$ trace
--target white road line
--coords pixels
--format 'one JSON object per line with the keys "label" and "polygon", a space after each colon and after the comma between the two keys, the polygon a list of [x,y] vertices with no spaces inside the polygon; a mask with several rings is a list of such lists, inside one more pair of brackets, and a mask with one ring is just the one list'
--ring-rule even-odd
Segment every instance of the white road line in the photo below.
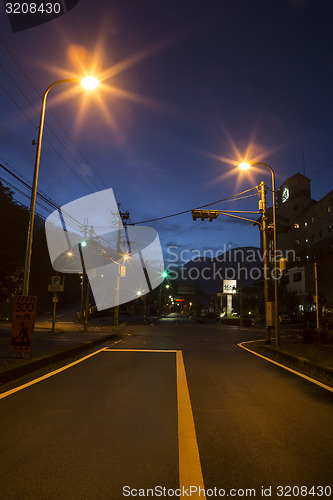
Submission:
{"label": "white road line", "polygon": [[273,360],[255,352],[244,346],[243,344],[258,342],[258,340],[254,340],[252,341],[248,341],[237,344],[240,347],[255,355],[264,359],[292,373],[313,383],[331,392],[333,392],[333,388],[301,373],[288,367]]}

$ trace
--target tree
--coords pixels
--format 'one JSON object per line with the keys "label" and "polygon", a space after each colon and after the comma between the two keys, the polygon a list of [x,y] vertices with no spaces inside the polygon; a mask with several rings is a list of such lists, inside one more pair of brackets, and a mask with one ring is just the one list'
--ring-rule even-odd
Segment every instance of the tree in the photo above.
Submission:
{"label": "tree", "polygon": [[0,257],[0,303],[6,300],[16,293],[20,293],[20,288],[22,284],[24,264],[25,247],[28,219],[28,210],[13,200],[14,193],[0,182],[0,211],[2,223],[1,228]]}

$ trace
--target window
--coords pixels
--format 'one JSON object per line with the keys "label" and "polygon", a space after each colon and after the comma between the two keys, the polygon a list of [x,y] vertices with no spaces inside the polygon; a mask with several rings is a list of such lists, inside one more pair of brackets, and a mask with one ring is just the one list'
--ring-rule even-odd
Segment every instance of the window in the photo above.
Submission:
{"label": "window", "polygon": [[295,245],[300,245],[300,240],[299,239],[295,239]]}
{"label": "window", "polygon": [[298,282],[302,280],[302,273],[300,272],[298,272],[293,275],[293,280],[294,282]]}
{"label": "window", "polygon": [[298,256],[296,256],[295,260],[296,262],[300,262],[301,258]]}
{"label": "window", "polygon": [[314,217],[311,218],[311,223],[314,223]]}
{"label": "window", "polygon": [[294,228],[297,229],[300,227],[299,223],[295,222],[294,224]]}
{"label": "window", "polygon": [[318,215],[319,220],[322,216],[322,214],[320,211],[318,214]]}
{"label": "window", "polygon": [[330,213],[331,213],[331,207],[329,206],[327,206],[327,212]]}

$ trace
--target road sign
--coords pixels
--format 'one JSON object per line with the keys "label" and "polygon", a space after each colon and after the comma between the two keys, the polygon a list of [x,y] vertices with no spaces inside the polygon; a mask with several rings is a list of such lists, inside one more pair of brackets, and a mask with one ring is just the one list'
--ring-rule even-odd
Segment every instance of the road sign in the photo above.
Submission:
{"label": "road sign", "polygon": [[54,285],[64,285],[64,276],[60,276],[58,275],[56,276],[52,276],[51,280],[51,284]]}
{"label": "road sign", "polygon": [[55,295],[52,299],[53,302],[56,303],[58,302],[58,297],[56,296]]}
{"label": "road sign", "polygon": [[235,293],[237,285],[237,281],[235,280],[223,280],[223,293],[226,294],[231,294]]}
{"label": "road sign", "polygon": [[48,285],[48,291],[55,292],[60,292],[64,291],[64,285],[58,284],[51,284],[53,285]]}
{"label": "road sign", "polygon": [[14,301],[12,320],[10,348],[10,352],[31,352],[35,318],[37,300],[37,296],[15,296]]}
{"label": "road sign", "polygon": [[121,276],[121,277],[125,277],[126,275],[126,266],[121,266],[120,268],[121,274],[120,272]]}

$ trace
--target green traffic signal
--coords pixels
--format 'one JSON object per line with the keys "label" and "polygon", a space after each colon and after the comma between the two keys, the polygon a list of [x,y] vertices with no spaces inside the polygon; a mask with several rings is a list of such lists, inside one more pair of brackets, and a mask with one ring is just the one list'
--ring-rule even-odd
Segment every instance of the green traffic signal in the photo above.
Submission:
{"label": "green traffic signal", "polygon": [[163,271],[162,276],[164,278],[166,278],[168,276],[168,272],[167,271]]}
{"label": "green traffic signal", "polygon": [[84,240],[80,243],[81,247],[85,247],[87,244],[88,243]]}

